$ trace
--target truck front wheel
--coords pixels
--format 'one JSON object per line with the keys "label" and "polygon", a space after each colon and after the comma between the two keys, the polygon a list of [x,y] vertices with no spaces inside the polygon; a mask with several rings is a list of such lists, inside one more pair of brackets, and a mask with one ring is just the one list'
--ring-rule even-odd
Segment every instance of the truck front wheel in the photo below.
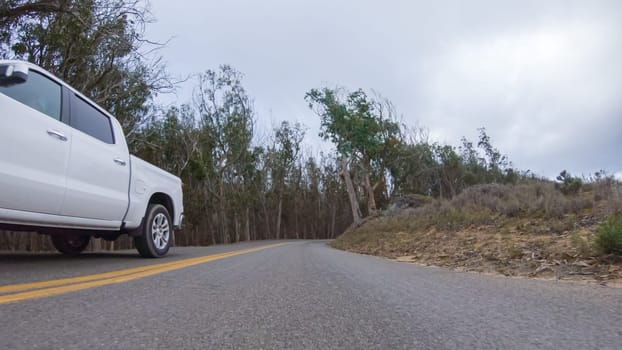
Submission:
{"label": "truck front wheel", "polygon": [[51,241],[54,247],[60,252],[67,255],[76,255],[81,253],[88,245],[90,241],[91,236],[81,235],[51,235]]}
{"label": "truck front wheel", "polygon": [[141,235],[134,238],[135,246],[141,256],[148,258],[155,258],[164,256],[168,251],[171,245],[173,227],[169,212],[163,205],[157,204],[149,204],[144,222],[141,228]]}

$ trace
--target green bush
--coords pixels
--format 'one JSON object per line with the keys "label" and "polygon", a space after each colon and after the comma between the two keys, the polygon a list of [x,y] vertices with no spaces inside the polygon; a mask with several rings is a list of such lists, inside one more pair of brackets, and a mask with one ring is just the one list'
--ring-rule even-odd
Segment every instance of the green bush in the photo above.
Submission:
{"label": "green bush", "polygon": [[557,183],[556,186],[564,195],[573,195],[577,194],[583,185],[583,181],[577,177],[573,177],[570,173],[565,170],[564,169],[556,179],[562,183]]}
{"label": "green bush", "polygon": [[599,251],[604,254],[614,253],[618,254],[622,254],[622,215],[618,214],[608,218],[605,222],[602,223],[597,232],[595,243]]}

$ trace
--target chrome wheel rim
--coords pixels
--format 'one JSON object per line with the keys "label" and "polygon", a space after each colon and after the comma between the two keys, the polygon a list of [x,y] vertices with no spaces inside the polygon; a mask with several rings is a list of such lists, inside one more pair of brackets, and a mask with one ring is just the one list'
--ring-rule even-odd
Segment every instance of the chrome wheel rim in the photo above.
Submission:
{"label": "chrome wheel rim", "polygon": [[168,243],[170,235],[170,231],[169,224],[167,217],[163,213],[158,213],[154,218],[152,222],[151,236],[155,247],[160,250],[165,248]]}

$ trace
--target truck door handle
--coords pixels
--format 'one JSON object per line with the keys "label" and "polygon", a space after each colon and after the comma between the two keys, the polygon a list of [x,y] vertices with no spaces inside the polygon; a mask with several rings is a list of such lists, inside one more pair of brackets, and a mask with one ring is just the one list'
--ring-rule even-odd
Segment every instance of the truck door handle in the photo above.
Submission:
{"label": "truck door handle", "polygon": [[121,166],[125,166],[126,164],[126,163],[123,159],[117,158],[116,159],[115,157],[114,162]]}
{"label": "truck door handle", "polygon": [[63,134],[55,130],[51,129],[49,130],[47,130],[47,134],[53,137],[57,138],[62,141],[66,141],[68,140],[66,136]]}

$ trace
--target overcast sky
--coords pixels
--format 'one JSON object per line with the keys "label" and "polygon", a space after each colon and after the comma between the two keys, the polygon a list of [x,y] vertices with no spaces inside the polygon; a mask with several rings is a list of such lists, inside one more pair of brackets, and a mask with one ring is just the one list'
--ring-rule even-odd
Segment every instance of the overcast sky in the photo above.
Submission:
{"label": "overcast sky", "polygon": [[[477,1],[317,0],[311,1],[279,0],[187,0],[183,1],[151,0],[151,11],[157,22],[147,28],[147,38],[159,41],[173,40],[161,52],[172,74],[180,76],[212,69],[226,63],[245,74],[244,85],[255,102],[258,122],[264,131],[284,120],[300,121],[309,128],[307,142],[320,150],[318,138],[319,118],[309,110],[303,98],[308,89],[322,86],[373,89],[392,101],[407,125],[428,128],[431,140],[458,145],[463,135],[476,142],[477,128],[485,126],[494,144],[520,169],[551,177],[566,169],[572,173],[588,175],[600,169],[622,175],[622,9],[622,1]],[[164,103],[189,101],[193,82],[180,90],[177,95],[159,97]]]}

